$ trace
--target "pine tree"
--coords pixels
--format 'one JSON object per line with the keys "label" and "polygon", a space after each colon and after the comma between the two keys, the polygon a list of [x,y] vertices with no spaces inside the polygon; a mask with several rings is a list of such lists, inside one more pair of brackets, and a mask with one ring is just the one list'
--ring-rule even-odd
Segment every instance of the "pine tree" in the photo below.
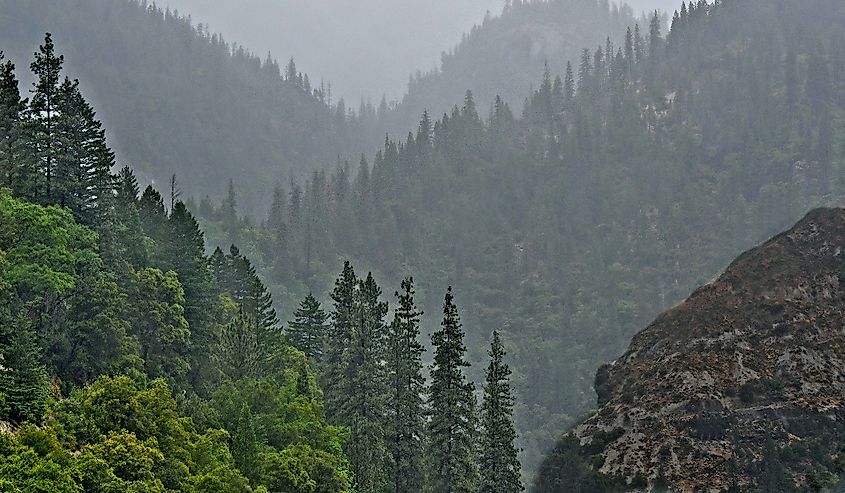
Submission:
{"label": "pine tree", "polygon": [[[236,246],[232,245],[229,253],[224,260],[224,271],[222,275],[216,272],[218,286],[225,292],[243,309],[245,313],[254,322],[254,329],[263,350],[265,359],[269,363],[281,343],[279,321],[273,305],[272,296],[259,277],[255,268],[247,257],[242,255]],[[220,268],[215,265],[211,265],[215,271]],[[213,263],[220,259],[212,258]]]}
{"label": "pine tree", "polygon": [[588,93],[591,79],[592,69],[592,64],[590,51],[585,48],[582,52],[579,68],[578,81],[578,92],[585,95]]}
{"label": "pine tree", "polygon": [[40,46],[30,67],[37,80],[34,84],[33,95],[30,109],[33,116],[34,131],[33,135],[36,153],[43,182],[36,187],[36,199],[50,204],[52,200],[53,169],[58,151],[56,143],[56,131],[55,127],[58,114],[60,74],[65,57],[56,55],[51,33],[45,36],[44,44]]}
{"label": "pine tree", "polygon": [[479,460],[481,475],[481,485],[478,493],[518,493],[524,490],[520,480],[520,465],[514,443],[516,436],[513,420],[513,408],[514,400],[511,394],[510,381],[511,371],[504,360],[506,354],[498,332],[494,332],[489,354],[490,362],[486,372],[486,379],[481,416],[481,455]]}
{"label": "pine tree", "polygon": [[232,438],[232,455],[238,469],[248,478],[255,480],[259,463],[258,451],[258,447],[253,416],[248,404],[244,402]]}
{"label": "pine tree", "polygon": [[294,320],[289,322],[286,333],[288,338],[294,346],[303,351],[309,358],[320,359],[322,355],[323,347],[327,329],[328,316],[310,292],[302,301],[294,314]]}
{"label": "pine tree", "polygon": [[213,366],[211,362],[212,349],[217,339],[214,288],[205,253],[204,235],[200,229],[196,220],[182,202],[177,202],[166,224],[168,230],[163,259],[164,269],[176,271],[185,292],[185,317],[190,325],[192,349],[190,356],[191,368],[191,384],[198,389],[206,385],[212,385]]}
{"label": "pine tree", "polygon": [[478,472],[475,459],[474,444],[476,428],[474,386],[466,381],[463,368],[469,366],[465,358],[466,348],[463,341],[463,331],[450,286],[444,301],[442,328],[432,335],[432,343],[435,349],[434,360],[430,372],[430,382],[428,405],[430,414],[428,434],[429,441],[427,490],[431,493],[472,493],[476,492]]}
{"label": "pine tree", "polygon": [[575,94],[575,83],[573,69],[571,62],[567,62],[564,83],[564,100],[567,105],[571,103],[574,98]]}
{"label": "pine tree", "polygon": [[420,334],[420,318],[423,313],[417,307],[414,301],[414,286],[412,277],[401,282],[401,292],[395,293],[399,304],[395,312],[394,319],[389,329],[387,363],[389,389],[388,410],[388,448],[393,458],[393,467],[391,481],[392,491],[399,493],[423,490],[424,478],[423,460],[419,451],[423,448],[425,421],[423,396],[425,389],[421,358],[425,350],[418,339]]}
{"label": "pine tree", "polygon": [[325,393],[325,404],[326,414],[331,422],[338,423],[343,400],[342,389],[349,388],[348,384],[344,381],[346,373],[344,366],[344,354],[351,341],[352,330],[355,308],[355,293],[358,281],[351,263],[346,261],[342,272],[335,282],[335,287],[331,294],[333,302],[333,310],[331,314],[331,322],[325,342],[322,358],[320,362],[321,370],[321,386]]}
{"label": "pine tree", "polygon": [[351,336],[348,349],[344,354],[344,368],[346,376],[343,382],[340,423],[349,427],[350,435],[346,448],[355,482],[356,491],[370,493],[383,491],[388,481],[387,475],[389,456],[385,443],[386,437],[386,397],[388,393],[385,365],[386,333],[384,319],[388,309],[387,303],[380,301],[381,290],[369,273],[365,280],[360,281],[354,297],[355,303]]}
{"label": "pine tree", "polygon": [[244,313],[243,309],[240,309],[237,316],[228,324],[224,327],[220,337],[219,347],[215,356],[216,363],[225,376],[234,381],[261,376],[261,372],[266,369],[261,352],[261,347],[255,329],[254,321]]}
{"label": "pine tree", "polygon": [[32,197],[36,174],[26,135],[25,123],[27,103],[21,96],[15,72],[15,64],[10,60],[3,63],[4,55],[0,51],[0,78],[0,183],[22,197]]}
{"label": "pine tree", "polygon": [[[4,418],[14,423],[31,422],[39,422],[47,403],[49,381],[42,359],[43,352],[36,333],[22,311],[15,308],[12,303],[3,300],[0,310],[3,314],[0,318],[0,396],[6,396],[0,404],[0,414],[6,409],[9,416]],[[14,296],[9,293],[2,293],[9,298]]]}

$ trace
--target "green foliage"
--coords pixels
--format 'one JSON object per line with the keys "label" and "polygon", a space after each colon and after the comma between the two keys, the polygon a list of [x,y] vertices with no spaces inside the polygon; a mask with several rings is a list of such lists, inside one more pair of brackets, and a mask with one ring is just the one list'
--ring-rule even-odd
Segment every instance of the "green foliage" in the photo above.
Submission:
{"label": "green foliage", "polygon": [[[67,67],[84,79],[87,94],[97,102],[103,120],[109,122],[110,134],[123,162],[132,163],[139,175],[164,185],[173,173],[189,179],[180,185],[186,196],[225,198],[227,181],[234,177],[238,186],[255,192],[241,199],[245,211],[256,213],[264,209],[275,182],[292,174],[301,177],[345,154],[374,146],[384,135],[371,104],[353,118],[347,116],[345,103],[333,99],[327,87],[311,87],[307,74],[284,78],[277,60],[259,58],[240,45],[232,43],[200,26],[192,26],[189,18],[141,0],[96,0],[79,4],[74,0],[37,5],[27,0],[8,0],[3,9],[11,14],[0,19],[0,45],[18,64],[28,61],[45,31],[53,32],[57,43],[67,54]],[[169,104],[152,104],[164,94],[174,95]],[[92,18],[105,28],[91,30]]]}
{"label": "green foliage", "polygon": [[464,335],[450,286],[446,294],[443,310],[442,329],[432,335],[432,343],[435,349],[434,361],[431,367],[428,404],[430,413],[428,434],[429,440],[427,461],[428,475],[426,490],[432,493],[462,492],[468,493],[477,491],[478,472],[475,457],[476,426],[474,385],[466,380],[462,368],[469,366],[465,359],[466,348],[463,341]]}
{"label": "green foliage", "polygon": [[489,354],[490,362],[486,372],[486,382],[484,386],[484,396],[481,412],[481,423],[480,466],[481,480],[479,493],[519,493],[524,490],[520,476],[520,465],[514,443],[517,436],[513,422],[513,411],[514,399],[511,393],[510,384],[511,371],[504,360],[506,354],[499,333],[494,331]]}
{"label": "green foliage", "polygon": [[425,349],[419,341],[421,312],[415,304],[413,278],[406,278],[401,285],[402,292],[395,293],[399,304],[394,313],[394,319],[389,328],[386,361],[388,379],[387,424],[387,446],[391,454],[393,465],[391,477],[391,489],[397,493],[407,491],[422,491],[425,477],[423,456],[418,452],[425,447],[425,410],[424,406],[425,382],[422,372],[423,367],[421,359]]}
{"label": "green foliage", "polygon": [[322,310],[320,303],[310,292],[302,301],[294,314],[294,320],[289,322],[285,334],[293,345],[305,353],[309,358],[321,359],[327,326],[328,315]]}

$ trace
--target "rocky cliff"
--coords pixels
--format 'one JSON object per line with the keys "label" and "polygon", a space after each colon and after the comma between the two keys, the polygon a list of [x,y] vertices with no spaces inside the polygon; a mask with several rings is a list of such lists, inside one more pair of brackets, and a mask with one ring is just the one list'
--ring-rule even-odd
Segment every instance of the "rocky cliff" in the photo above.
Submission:
{"label": "rocky cliff", "polygon": [[812,212],[791,230],[738,258],[718,279],[696,291],[688,300],[665,313],[634,338],[626,355],[600,369],[595,380],[599,401],[598,411],[575,427],[546,462],[534,491],[672,491],[695,492],[748,491],[816,491],[832,485],[845,464],[845,407],[845,209],[820,209]]}

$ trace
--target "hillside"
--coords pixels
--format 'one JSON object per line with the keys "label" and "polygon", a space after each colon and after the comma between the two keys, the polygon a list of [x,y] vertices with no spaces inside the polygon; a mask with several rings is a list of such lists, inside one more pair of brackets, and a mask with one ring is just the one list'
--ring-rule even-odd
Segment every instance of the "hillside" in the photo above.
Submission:
{"label": "hillside", "polygon": [[518,111],[522,109],[522,103],[527,94],[534,89],[547,64],[552,73],[564,74],[567,62],[576,63],[585,47],[604,46],[608,38],[618,42],[627,27],[635,24],[634,11],[626,5],[620,9],[606,0],[527,0],[508,2],[502,14],[486,18],[481,24],[472,28],[455,48],[442,56],[441,62],[436,70],[416,73],[410,80],[407,93],[390,118],[391,128],[400,136],[414,126],[424,109],[437,118],[462,100],[466,90],[472,91],[480,105],[480,110],[485,117],[494,98],[500,96]]}
{"label": "hillside", "polygon": [[258,57],[216,35],[191,25],[190,21],[135,0],[51,0],[43,2],[4,0],[0,9],[0,43],[9,58],[26,68],[44,33],[51,32],[66,59],[67,74],[82,81],[82,91],[99,111],[121,163],[131,164],[142,181],[166,184],[174,172],[185,197],[223,197],[229,180],[256,193],[242,198],[243,211],[263,215],[267,204],[261,199],[268,196],[276,183],[287,183],[291,177],[306,177],[311,170],[335,164],[339,156],[360,154],[373,148],[365,142],[378,142],[361,123],[348,118],[346,107],[330,100],[328,92],[314,94],[320,82],[306,83],[301,73],[288,74],[285,61],[281,67],[274,60]]}
{"label": "hillside", "polygon": [[589,418],[577,425],[542,468],[535,492],[608,491],[613,489],[590,489],[585,480],[591,474],[572,465],[579,462],[606,476],[629,484],[628,491],[645,491],[647,483],[661,490],[694,491],[816,491],[833,485],[842,470],[845,420],[841,403],[845,397],[845,364],[841,350],[845,341],[841,328],[845,323],[843,282],[845,275],[842,247],[845,242],[845,209],[820,209],[809,214],[793,228],[738,258],[718,279],[696,291],[688,300],[659,316],[655,322],[636,336],[624,356],[599,370],[596,380],[600,408]]}
{"label": "hillside", "polygon": [[461,106],[439,120],[423,119],[416,134],[404,142],[388,141],[377,155],[361,163],[314,174],[308,181],[274,192],[274,206],[262,225],[237,220],[236,199],[219,206],[205,202],[196,207],[213,245],[239,244],[260,266],[282,312],[289,311],[310,292],[327,293],[344,257],[393,284],[414,273],[423,310],[429,313],[439,310],[439,286],[449,281],[464,298],[469,359],[481,362],[489,331],[500,328],[514,363],[518,423],[525,469],[535,469],[553,438],[596,404],[591,378],[597,366],[622,354],[635,332],[717,273],[738,254],[784,228],[814,206],[839,203],[843,182],[843,106],[845,102],[845,37],[842,32],[843,6],[834,0],[744,0],[707,3],[681,14],[668,34],[651,22],[643,45],[620,43],[610,61],[595,47],[557,84],[553,75],[538,81],[521,119],[505,101],[499,101],[491,117],[484,119],[486,102],[468,94]]}

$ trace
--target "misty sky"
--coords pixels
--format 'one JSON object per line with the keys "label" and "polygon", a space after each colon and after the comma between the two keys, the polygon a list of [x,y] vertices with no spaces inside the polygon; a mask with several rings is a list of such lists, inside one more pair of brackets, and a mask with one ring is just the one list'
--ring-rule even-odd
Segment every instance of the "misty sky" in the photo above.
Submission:
{"label": "misty sky", "polygon": [[[332,82],[334,95],[344,96],[354,104],[363,96],[377,103],[383,93],[393,100],[402,96],[410,74],[418,70],[428,70],[437,64],[442,52],[451,49],[471,26],[481,21],[488,10],[495,15],[500,13],[505,0],[163,0],[158,2],[191,15],[194,21],[209,24],[212,31],[221,32],[228,41],[237,42],[261,56],[269,51],[283,63],[293,55],[300,70],[308,72],[316,86],[322,78]],[[681,0],[629,0],[637,11],[656,8],[674,8]]]}

